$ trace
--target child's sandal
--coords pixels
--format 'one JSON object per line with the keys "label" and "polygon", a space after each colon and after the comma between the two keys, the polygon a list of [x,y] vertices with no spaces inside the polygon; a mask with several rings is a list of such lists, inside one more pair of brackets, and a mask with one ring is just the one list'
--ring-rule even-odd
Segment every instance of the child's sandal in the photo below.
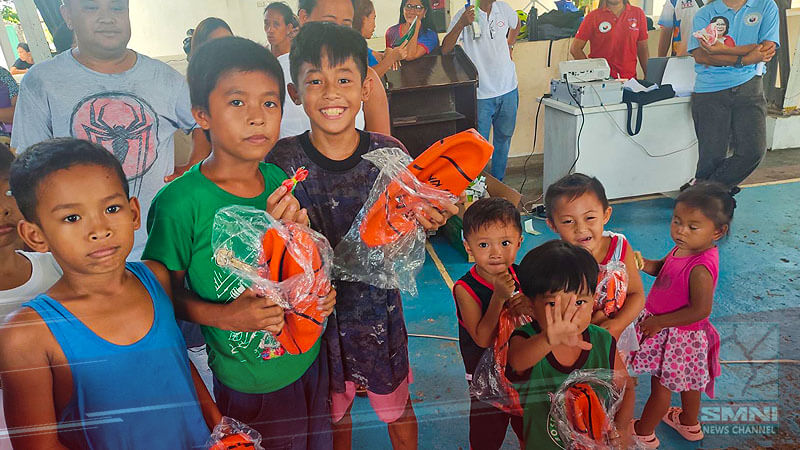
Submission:
{"label": "child's sandal", "polygon": [[678,407],[670,407],[663,419],[665,423],[674,429],[685,439],[692,442],[702,440],[704,436],[700,423],[693,425],[685,425],[680,423],[680,419],[679,417],[682,412],[682,408]]}
{"label": "child's sandal", "polygon": [[630,428],[633,439],[637,445],[637,448],[656,449],[659,447],[660,443],[659,439],[656,436],[654,432],[648,435],[638,435],[635,429],[635,424],[638,420],[632,418]]}

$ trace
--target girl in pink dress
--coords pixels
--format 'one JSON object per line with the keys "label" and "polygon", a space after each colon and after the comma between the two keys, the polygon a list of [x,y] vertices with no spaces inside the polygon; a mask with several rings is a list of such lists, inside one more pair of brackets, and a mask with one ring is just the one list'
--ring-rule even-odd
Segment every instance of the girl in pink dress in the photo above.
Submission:
{"label": "girl in pink dress", "polygon": [[[633,437],[645,448],[658,448],[659,442],[653,430],[662,420],[690,441],[698,441],[704,437],[698,418],[702,391],[714,398],[714,379],[720,374],[719,353],[720,340],[718,332],[709,321],[718,274],[719,258],[716,242],[727,234],[735,206],[735,200],[721,184],[703,182],[688,188],[679,195],[675,204],[670,233],[676,246],[661,260],[645,260],[643,271],[658,276],[647,298],[644,310],[636,323],[636,331],[642,347],[632,357],[631,367],[635,374],[651,373],[651,393],[640,419],[634,421]],[[680,392],[682,407],[670,407],[672,392]]]}

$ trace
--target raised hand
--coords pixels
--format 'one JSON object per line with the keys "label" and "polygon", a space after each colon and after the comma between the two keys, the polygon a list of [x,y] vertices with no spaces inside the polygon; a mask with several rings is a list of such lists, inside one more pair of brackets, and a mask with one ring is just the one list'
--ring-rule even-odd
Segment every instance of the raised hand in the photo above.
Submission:
{"label": "raised hand", "polygon": [[567,309],[562,309],[563,301],[560,295],[556,296],[553,306],[549,305],[545,309],[547,326],[546,335],[547,341],[549,345],[554,346],[563,345],[573,347],[578,347],[584,350],[591,350],[592,344],[583,340],[582,335],[583,330],[581,330],[577,323],[577,315],[580,308],[586,308],[592,306],[587,304],[576,306],[577,295],[571,293],[565,297],[568,304]]}
{"label": "raised hand", "polygon": [[307,210],[300,207],[299,202],[285,186],[280,186],[267,198],[267,213],[277,220],[285,220],[305,225],[309,225],[309,220]]}

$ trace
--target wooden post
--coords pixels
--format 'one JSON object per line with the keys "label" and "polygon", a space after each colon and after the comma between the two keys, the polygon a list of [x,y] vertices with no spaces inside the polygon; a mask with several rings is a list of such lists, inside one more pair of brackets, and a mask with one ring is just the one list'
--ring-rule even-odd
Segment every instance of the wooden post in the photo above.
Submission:
{"label": "wooden post", "polygon": [[35,63],[43,62],[51,58],[51,53],[50,48],[45,36],[38,11],[33,0],[14,0],[15,7],[20,19],[20,22],[24,31],[27,42],[30,48],[33,59]]}

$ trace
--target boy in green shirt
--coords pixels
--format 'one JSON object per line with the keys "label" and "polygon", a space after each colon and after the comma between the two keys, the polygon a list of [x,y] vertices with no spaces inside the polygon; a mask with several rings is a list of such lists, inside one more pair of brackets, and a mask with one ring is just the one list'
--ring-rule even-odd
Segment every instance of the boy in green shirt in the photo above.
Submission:
{"label": "boy in green shirt", "polygon": [[[616,341],[606,330],[591,324],[593,299],[598,277],[598,268],[593,256],[584,249],[562,241],[552,240],[530,251],[523,259],[517,272],[523,294],[531,300],[535,321],[518,328],[509,341],[507,376],[518,391],[523,409],[524,437],[526,449],[563,449],[569,447],[560,438],[556,425],[550,416],[551,397],[574,370],[605,369],[625,371],[623,376],[614,379],[628,380],[626,368],[616,349]],[[633,411],[633,385],[629,383],[622,404],[615,418],[617,432],[610,432],[613,448],[626,448],[630,438],[630,427]]]}
{"label": "boy in green shirt", "polygon": [[[277,166],[261,162],[277,141],[285,95],[282,70],[274,55],[259,45],[246,39],[230,37],[209,41],[195,53],[187,71],[193,110],[197,122],[206,132],[212,145],[210,156],[160,191],[154,199],[148,220],[149,235],[143,258],[160,262],[169,270],[176,295],[176,305],[187,319],[200,324],[206,341],[210,367],[214,375],[214,392],[221,412],[248,424],[262,434],[266,447],[325,448],[332,446],[327,404],[328,378],[325,358],[319,359],[319,341],[309,351],[300,355],[262,356],[260,345],[265,331],[279,334],[283,325],[283,310],[268,298],[259,297],[247,289],[248,283],[219,268],[214,262],[212,243],[213,220],[218,209],[232,205],[248,206],[267,211],[275,218],[308,224],[307,213],[281,183],[287,178]],[[333,307],[335,293],[331,292],[320,305],[327,317]]]}

